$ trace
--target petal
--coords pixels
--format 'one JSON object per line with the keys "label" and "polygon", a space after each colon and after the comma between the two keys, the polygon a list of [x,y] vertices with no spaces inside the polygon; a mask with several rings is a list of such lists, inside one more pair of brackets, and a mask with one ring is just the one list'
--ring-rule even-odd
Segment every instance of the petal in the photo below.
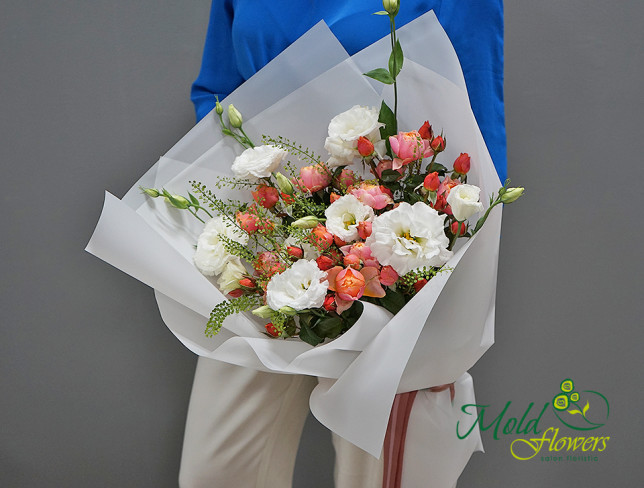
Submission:
{"label": "petal", "polygon": [[365,296],[380,298],[384,297],[386,295],[385,291],[382,287],[379,280],[379,273],[377,268],[373,267],[363,267],[361,272],[365,278],[366,282],[365,286],[364,295]]}

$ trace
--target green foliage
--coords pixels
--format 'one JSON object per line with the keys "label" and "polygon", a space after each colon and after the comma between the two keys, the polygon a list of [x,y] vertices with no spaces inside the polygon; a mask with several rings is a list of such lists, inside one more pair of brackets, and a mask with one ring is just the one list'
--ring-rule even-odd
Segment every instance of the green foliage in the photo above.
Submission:
{"label": "green foliage", "polygon": [[236,256],[249,262],[254,262],[256,258],[255,254],[251,251],[245,246],[238,242],[231,239],[224,234],[220,234],[219,239],[223,244],[227,252]]}
{"label": "green foliage", "polygon": [[217,334],[220,330],[225,319],[231,315],[251,310],[261,305],[261,301],[259,297],[242,295],[242,296],[221,302],[215,306],[211,312],[210,317],[207,323],[205,333],[206,337],[211,337]]}
{"label": "green foliage", "polygon": [[363,74],[366,76],[376,80],[382,83],[390,85],[394,83],[394,79],[391,74],[387,69],[381,68],[377,68],[375,69]]}
{"label": "green foliage", "polygon": [[403,67],[404,57],[401,45],[399,41],[397,40],[394,48],[390,56],[388,65],[391,76],[393,82],[398,75]]}
{"label": "green foliage", "polygon": [[316,164],[320,163],[323,164],[321,158],[309,149],[288,139],[281,136],[274,138],[263,134],[262,140],[265,144],[269,144],[287,151],[292,155],[304,162],[308,162],[311,164]]}

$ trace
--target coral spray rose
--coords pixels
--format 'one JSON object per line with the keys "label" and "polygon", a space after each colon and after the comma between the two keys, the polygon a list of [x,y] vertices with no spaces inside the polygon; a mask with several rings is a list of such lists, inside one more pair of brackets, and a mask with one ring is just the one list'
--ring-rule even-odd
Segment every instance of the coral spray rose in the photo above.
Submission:
{"label": "coral spray rose", "polygon": [[254,200],[263,207],[267,209],[274,207],[279,200],[279,194],[278,190],[274,188],[267,185],[259,185],[255,191],[251,192]]}
{"label": "coral spray rose", "polygon": [[470,156],[466,153],[461,153],[455,161],[453,166],[456,173],[463,175],[467,174],[469,172],[471,163],[470,162]]}
{"label": "coral spray rose", "polygon": [[344,300],[355,301],[362,297],[365,289],[366,281],[362,273],[350,267],[348,267],[338,273],[335,279],[335,287],[337,296]]}
{"label": "coral spray rose", "polygon": [[401,132],[396,136],[390,136],[389,140],[392,150],[397,156],[393,162],[392,169],[396,170],[412,162],[420,160],[432,154],[428,141],[422,138],[418,131],[412,131],[408,132]]}
{"label": "coral spray rose", "polygon": [[331,182],[332,176],[328,169],[320,164],[315,164],[317,165],[308,166],[301,168],[299,182],[307,190],[313,193],[326,188]]}

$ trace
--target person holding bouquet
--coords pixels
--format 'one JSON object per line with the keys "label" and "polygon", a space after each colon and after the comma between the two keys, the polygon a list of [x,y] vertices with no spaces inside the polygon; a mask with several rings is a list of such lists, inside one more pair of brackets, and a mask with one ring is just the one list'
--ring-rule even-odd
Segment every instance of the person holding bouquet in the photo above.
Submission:
{"label": "person holding bouquet", "polygon": [[[290,488],[299,438],[308,410],[308,397],[317,383],[314,377],[265,373],[199,357],[188,413],[180,473],[181,488],[245,487]],[[324,20],[351,55],[388,34],[387,25],[377,16],[369,15],[382,7],[379,1],[349,0],[327,0],[255,2],[248,0],[213,0],[201,71],[192,88],[192,96],[198,120],[208,115],[215,106],[217,96],[221,100],[320,20]],[[506,173],[503,98],[503,13],[501,0],[402,0],[399,7],[397,1],[384,0],[385,8],[399,8],[396,22],[401,26],[432,9],[449,35],[461,62],[473,110],[502,182]],[[335,481],[338,488],[382,487],[382,463],[335,434],[333,440],[336,451]]]}

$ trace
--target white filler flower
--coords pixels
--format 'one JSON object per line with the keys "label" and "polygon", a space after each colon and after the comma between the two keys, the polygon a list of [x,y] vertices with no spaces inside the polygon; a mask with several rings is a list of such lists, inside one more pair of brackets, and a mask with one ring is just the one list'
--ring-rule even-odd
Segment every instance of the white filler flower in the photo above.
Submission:
{"label": "white filler flower", "polygon": [[358,154],[356,148],[358,138],[364,136],[371,140],[376,145],[380,139],[379,128],[385,124],[378,122],[379,113],[377,109],[356,105],[350,109],[334,117],[331,121],[328,128],[328,136],[325,142],[325,148],[331,156],[327,163],[330,167],[351,164],[353,160]]}
{"label": "white filler flower", "polygon": [[210,276],[218,275],[223,273],[228,263],[235,260],[239,261],[239,257],[229,254],[226,250],[220,236],[223,235],[246,246],[248,239],[248,235],[226,220],[222,216],[217,216],[207,222],[197,242],[197,248],[193,259],[196,266],[203,275]]}
{"label": "white filler flower", "polygon": [[360,222],[373,220],[374,213],[372,208],[362,203],[352,193],[339,198],[334,202],[325,210],[326,222],[326,227],[328,231],[337,236],[345,242],[350,242],[358,239],[358,225]]}
{"label": "white filler flower", "polygon": [[456,186],[451,189],[447,197],[447,202],[450,206],[454,216],[460,223],[474,214],[483,210],[483,205],[479,200],[480,188],[476,186],[467,184],[462,184]]}
{"label": "white filler flower", "polygon": [[398,207],[375,218],[372,225],[372,233],[365,242],[370,248],[372,253],[382,265],[391,265],[398,274],[402,276],[412,270],[426,266],[442,266],[454,254],[447,249],[449,241],[444,232],[444,221],[446,216],[440,216],[437,211],[422,202],[417,202],[413,206],[403,201]]}
{"label": "white filler flower", "polygon": [[249,179],[268,178],[274,170],[275,171],[288,154],[286,150],[269,145],[263,145],[247,149],[234,160],[231,168],[236,177],[240,178]]}
{"label": "white filler flower", "polygon": [[267,285],[267,305],[274,310],[287,306],[297,310],[302,310],[310,308],[318,308],[322,306],[327,292],[328,284],[326,280],[326,272],[320,270],[314,261],[298,260],[289,268],[280,274],[274,275]]}

